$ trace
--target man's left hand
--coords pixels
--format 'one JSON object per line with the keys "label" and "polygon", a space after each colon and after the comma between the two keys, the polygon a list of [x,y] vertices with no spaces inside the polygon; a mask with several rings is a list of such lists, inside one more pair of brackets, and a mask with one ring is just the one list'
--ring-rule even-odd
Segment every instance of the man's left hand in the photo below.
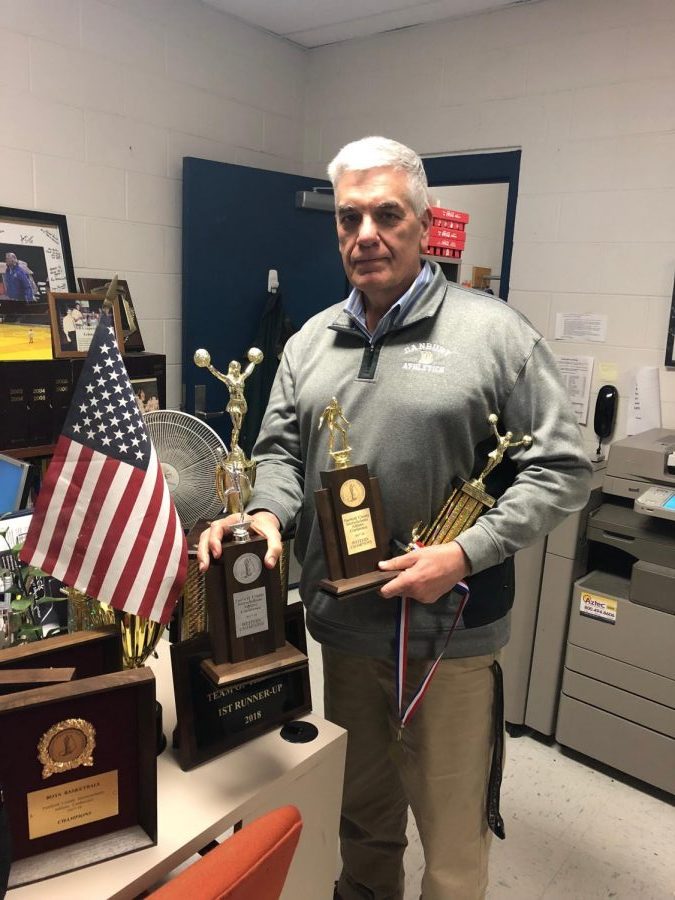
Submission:
{"label": "man's left hand", "polygon": [[408,597],[423,603],[434,603],[471,572],[470,562],[459,544],[454,541],[447,544],[425,547],[379,563],[379,568],[384,571],[399,571],[398,575],[380,589],[380,593],[385,599],[400,596]]}

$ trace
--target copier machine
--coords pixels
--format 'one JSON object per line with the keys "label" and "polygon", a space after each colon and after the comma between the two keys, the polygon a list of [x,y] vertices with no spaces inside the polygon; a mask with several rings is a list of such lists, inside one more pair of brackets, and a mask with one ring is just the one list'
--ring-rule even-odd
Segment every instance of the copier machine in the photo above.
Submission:
{"label": "copier machine", "polygon": [[575,582],[556,732],[556,741],[671,793],[675,793],[675,430],[654,429],[614,443],[610,448],[603,488],[603,503],[589,515],[587,530],[590,572]]}

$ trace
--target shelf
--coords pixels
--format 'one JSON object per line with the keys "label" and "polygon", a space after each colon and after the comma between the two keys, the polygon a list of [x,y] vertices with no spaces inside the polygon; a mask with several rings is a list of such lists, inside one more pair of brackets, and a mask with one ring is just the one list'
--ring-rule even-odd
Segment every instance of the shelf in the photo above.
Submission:
{"label": "shelf", "polygon": [[19,448],[5,449],[0,451],[5,455],[13,458],[20,459],[49,456],[53,454],[55,444],[43,445]]}

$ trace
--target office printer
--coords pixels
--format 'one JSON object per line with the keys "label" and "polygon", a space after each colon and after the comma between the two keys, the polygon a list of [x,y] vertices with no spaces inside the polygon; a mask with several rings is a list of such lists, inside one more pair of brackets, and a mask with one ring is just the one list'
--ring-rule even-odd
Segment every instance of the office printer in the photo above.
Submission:
{"label": "office printer", "polygon": [[612,444],[603,486],[603,502],[588,518],[589,573],[575,582],[556,734],[558,742],[665,790],[675,794],[675,430],[654,429]]}

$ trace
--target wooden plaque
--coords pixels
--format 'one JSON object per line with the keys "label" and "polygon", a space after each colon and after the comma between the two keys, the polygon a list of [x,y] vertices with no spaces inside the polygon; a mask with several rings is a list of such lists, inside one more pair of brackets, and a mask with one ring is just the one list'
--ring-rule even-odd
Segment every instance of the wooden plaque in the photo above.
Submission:
{"label": "wooden plaque", "polygon": [[121,636],[116,625],[91,631],[77,632],[66,635],[59,635],[28,643],[13,646],[0,650],[0,669],[15,669],[59,667],[75,667],[75,680],[122,670],[122,645]]}
{"label": "wooden plaque", "polygon": [[157,837],[155,727],[155,681],[151,670],[144,668],[102,675],[0,697],[0,732],[4,735],[0,751],[0,776],[12,838],[11,888],[33,882],[155,844]]}
{"label": "wooden plaque", "polygon": [[377,567],[379,561],[388,556],[388,539],[378,478],[370,476],[366,465],[362,464],[320,473],[323,488],[315,492],[315,501],[329,578],[320,582],[321,588],[337,596],[352,595],[372,590],[394,577],[396,573],[381,572]]}
{"label": "wooden plaque", "polygon": [[255,534],[248,542],[239,543],[232,541],[224,542],[220,559],[213,559],[205,577],[205,581],[209,631],[215,664],[240,663],[275,651],[284,646],[284,615],[281,594],[281,584],[278,566],[270,570],[264,566],[264,557],[267,551],[267,540]]}

